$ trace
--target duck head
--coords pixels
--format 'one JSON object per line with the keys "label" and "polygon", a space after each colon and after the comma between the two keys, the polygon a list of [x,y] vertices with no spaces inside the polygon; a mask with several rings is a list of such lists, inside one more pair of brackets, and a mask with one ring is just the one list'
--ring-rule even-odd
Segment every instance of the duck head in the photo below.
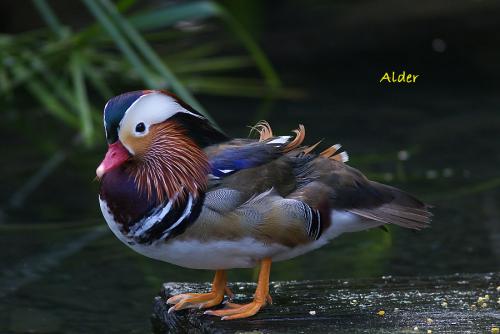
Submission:
{"label": "duck head", "polygon": [[108,146],[108,151],[96,171],[97,178],[102,179],[118,169],[132,177],[138,190],[147,194],[148,198],[153,198],[162,203],[166,199],[182,199],[188,194],[195,196],[206,187],[209,165],[208,159],[202,148],[228,139],[226,136],[214,128],[207,119],[174,95],[165,91],[150,90],[125,93],[111,99],[104,108],[104,124]]}

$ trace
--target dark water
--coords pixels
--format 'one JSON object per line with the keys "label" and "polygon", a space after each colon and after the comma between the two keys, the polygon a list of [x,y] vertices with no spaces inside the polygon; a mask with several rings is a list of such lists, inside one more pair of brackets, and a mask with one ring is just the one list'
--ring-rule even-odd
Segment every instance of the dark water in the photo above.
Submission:
{"label": "dark water", "polygon": [[[452,35],[445,19],[417,17],[398,27],[412,36],[411,42],[403,33],[397,35],[390,24],[374,23],[374,30],[360,32],[357,24],[344,21],[331,26],[327,17],[317,12],[300,16],[292,5],[268,24],[269,32],[263,42],[288,87],[299,87],[305,95],[301,100],[271,102],[230,98],[201,98],[204,104],[231,136],[247,136],[249,126],[261,119],[268,119],[276,133],[287,134],[301,122],[306,126],[308,144],[324,138],[324,144],[342,143],[351,156],[351,165],[360,169],[373,179],[403,188],[435,206],[433,227],[419,233],[391,227],[389,234],[379,229],[340,237],[324,248],[292,260],[274,264],[272,280],[287,280],[376,277],[383,275],[406,276],[493,272],[500,270],[500,149],[500,97],[496,79],[500,72],[491,55],[498,55],[498,48],[488,49],[481,42],[490,38],[491,19],[481,20],[476,11],[469,12],[471,22],[484,24],[457,27],[457,35]],[[107,229],[98,209],[94,171],[103,155],[104,143],[94,151],[68,144],[74,133],[38,115],[26,115],[22,133],[42,131],[60,143],[56,148],[50,140],[37,142],[17,132],[19,117],[2,121],[2,172],[0,178],[0,199],[3,207],[0,228],[0,333],[38,332],[92,333],[105,332],[143,333],[148,331],[152,299],[165,281],[210,281],[213,273],[185,269],[141,257],[120,243]],[[13,197],[28,178],[50,157],[62,148],[68,157],[41,184],[20,201]],[[422,83],[411,86],[383,86],[378,83],[379,74],[396,67],[421,73]],[[449,44],[449,53],[437,53],[432,50],[431,43],[436,36],[445,36]],[[251,270],[233,270],[229,280],[238,281],[254,280],[256,272]],[[340,31],[344,39],[332,33],[327,42],[319,37],[307,23],[314,22],[327,32]],[[450,11],[447,17],[462,18],[467,12]],[[366,33],[376,41],[368,43],[357,33]],[[387,43],[384,33],[390,33],[395,42]],[[453,43],[464,38],[464,50]],[[302,24],[300,30],[292,23],[295,18]],[[414,34],[425,26],[425,34]]]}

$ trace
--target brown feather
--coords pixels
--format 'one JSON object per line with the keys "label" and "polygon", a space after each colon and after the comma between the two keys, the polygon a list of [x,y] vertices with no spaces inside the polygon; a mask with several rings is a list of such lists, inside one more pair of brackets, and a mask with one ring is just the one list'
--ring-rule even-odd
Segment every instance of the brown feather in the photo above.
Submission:
{"label": "brown feather", "polygon": [[295,149],[301,145],[305,138],[305,127],[301,124],[299,124],[299,128],[298,129],[294,129],[293,131],[296,135],[294,139],[290,142],[283,148],[283,152],[287,152],[291,151]]}
{"label": "brown feather", "polygon": [[273,133],[272,129],[270,125],[267,121],[263,120],[260,120],[255,126],[251,127],[251,132],[255,130],[259,133],[259,141],[261,142],[269,139],[273,137]]}
{"label": "brown feather", "polygon": [[320,153],[320,156],[332,160],[340,162],[347,162],[348,160],[348,156],[347,152],[343,151],[344,152],[338,151],[342,148],[340,144],[336,144],[326,149]]}
{"label": "brown feather", "polygon": [[176,198],[177,202],[183,201],[188,194],[197,195],[206,188],[209,165],[208,159],[204,152],[185,134],[185,130],[176,122],[172,120],[152,126],[148,136],[149,140],[142,142],[144,153],[137,155],[129,168],[140,191],[145,191],[150,199],[156,198],[157,202],[161,203],[168,199]]}
{"label": "brown feather", "polygon": [[322,157],[329,158],[335,154],[340,148],[340,145],[338,144],[336,144],[326,149],[319,154]]}
{"label": "brown feather", "polygon": [[337,210],[347,210],[360,216],[385,223],[394,224],[413,229],[420,229],[429,226],[432,215],[429,211],[429,207],[412,196],[398,189],[369,180],[357,170],[345,164],[331,159],[327,156],[333,153],[334,149],[330,148],[322,152],[319,157],[308,163],[308,168],[302,168],[303,174],[297,174],[298,184],[304,185],[288,196],[290,198],[295,198],[305,202],[315,208],[319,208],[319,202],[322,198],[326,198],[330,208]]}
{"label": "brown feather", "polygon": [[322,141],[323,140],[321,140],[316,143],[310,146],[305,147],[302,152],[302,154],[306,155],[312,152]]}
{"label": "brown feather", "polygon": [[348,210],[351,212],[363,217],[374,220],[389,224],[393,224],[398,225],[402,227],[419,230],[423,228],[429,227],[430,220],[429,216],[422,215],[417,218],[410,218],[405,215],[405,208],[401,206],[398,210],[390,212],[385,209],[383,205],[381,207],[370,209],[354,209]]}

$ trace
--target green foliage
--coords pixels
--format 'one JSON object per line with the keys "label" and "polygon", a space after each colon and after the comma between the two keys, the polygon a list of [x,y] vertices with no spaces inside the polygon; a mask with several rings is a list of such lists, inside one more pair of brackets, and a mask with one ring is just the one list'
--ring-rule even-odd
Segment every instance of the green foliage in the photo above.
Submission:
{"label": "green foliage", "polygon": [[[0,35],[0,95],[4,101],[26,95],[34,108],[41,108],[45,112],[69,127],[78,129],[81,137],[88,146],[92,145],[99,134],[102,107],[107,99],[126,90],[139,89],[170,89],[210,119],[209,115],[192,93],[233,96],[266,97],[283,94],[280,81],[269,61],[253,38],[231,14],[217,3],[209,1],[164,5],[158,8],[143,8],[134,0],[121,0],[116,3],[106,0],[81,0],[96,21],[82,28],[64,25],[53,10],[48,0],[33,0],[35,7],[46,24],[47,28],[14,35]],[[242,76],[241,71],[254,68],[255,76]],[[129,12],[132,5],[141,9]],[[225,34],[226,27],[233,34]]]}

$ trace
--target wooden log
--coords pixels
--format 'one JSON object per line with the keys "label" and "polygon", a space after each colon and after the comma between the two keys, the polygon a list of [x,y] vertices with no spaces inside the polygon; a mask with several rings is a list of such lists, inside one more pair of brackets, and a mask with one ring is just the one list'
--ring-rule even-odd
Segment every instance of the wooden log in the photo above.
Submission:
{"label": "wooden log", "polygon": [[[265,307],[260,313],[248,319],[228,321],[222,321],[217,317],[204,315],[202,310],[186,310],[169,313],[166,299],[172,295],[184,292],[201,292],[209,290],[210,284],[184,283],[165,283],[159,297],[155,297],[152,321],[154,333],[242,333],[246,332],[259,333],[324,333],[328,332],[343,333],[379,333],[383,332],[434,333],[490,333],[494,327],[500,326],[500,272],[487,274],[465,274],[442,277],[410,278],[398,278],[389,276],[376,279],[348,279],[344,280],[272,282],[270,288],[274,303]],[[247,302],[252,295],[256,284],[246,283],[235,283],[230,286],[235,294],[235,302]]]}

